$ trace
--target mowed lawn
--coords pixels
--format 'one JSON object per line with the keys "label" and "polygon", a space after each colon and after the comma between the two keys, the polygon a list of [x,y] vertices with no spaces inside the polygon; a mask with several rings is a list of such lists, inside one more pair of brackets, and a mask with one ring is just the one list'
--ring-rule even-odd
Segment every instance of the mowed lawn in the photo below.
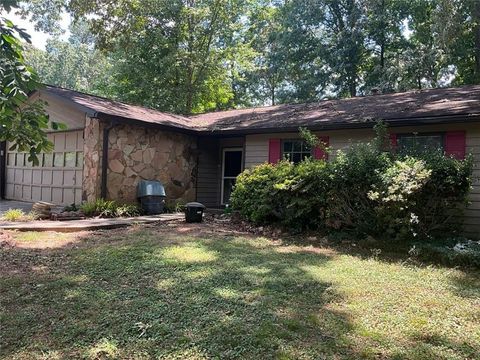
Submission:
{"label": "mowed lawn", "polygon": [[448,268],[414,265],[409,262],[383,260],[374,255],[361,257],[318,245],[299,245],[236,232],[231,228],[216,224],[186,225],[179,222],[161,225],[78,234],[33,233],[3,234],[5,242],[0,248],[0,358],[9,359],[153,359],[273,359],[480,359],[480,274]]}

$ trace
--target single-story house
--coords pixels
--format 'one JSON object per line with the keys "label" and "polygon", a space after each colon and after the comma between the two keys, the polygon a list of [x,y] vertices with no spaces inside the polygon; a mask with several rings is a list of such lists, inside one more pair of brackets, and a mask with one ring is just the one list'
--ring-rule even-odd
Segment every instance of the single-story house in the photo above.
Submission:
{"label": "single-story house", "polygon": [[[1,153],[1,194],[3,198],[27,201],[45,201],[61,204],[79,203],[101,197],[128,202],[136,201],[136,185],[141,179],[160,180],[166,188],[167,198],[171,201],[199,201],[210,207],[219,207],[227,203],[235,178],[242,170],[264,162],[275,162],[286,155],[295,162],[308,154],[320,158],[327,156],[318,148],[311,153],[303,145],[298,132],[300,126],[309,128],[325,141],[333,151],[330,156],[335,156],[335,151],[346,148],[353,143],[368,140],[374,136],[373,127],[377,120],[382,119],[389,125],[392,141],[405,145],[415,137],[419,141],[443,147],[447,154],[460,158],[471,152],[475,158],[475,176],[480,175],[480,86],[470,86],[414,91],[292,105],[281,105],[215,112],[188,117],[160,112],[58,87],[47,86],[32,94],[30,98],[45,100],[48,105],[46,109],[52,120],[66,124],[69,130],[52,132],[48,136],[54,144],[54,152],[41,154],[40,166],[35,167],[28,163],[26,154],[8,150],[8,144],[4,144]],[[471,204],[466,212],[465,225],[472,231],[480,232],[480,186],[476,181],[471,196]]]}

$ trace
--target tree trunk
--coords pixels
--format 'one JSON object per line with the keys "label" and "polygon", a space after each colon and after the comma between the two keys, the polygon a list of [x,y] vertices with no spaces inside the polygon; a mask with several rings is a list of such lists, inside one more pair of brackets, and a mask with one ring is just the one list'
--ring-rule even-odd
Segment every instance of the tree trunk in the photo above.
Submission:
{"label": "tree trunk", "polygon": [[475,3],[473,11],[473,19],[475,26],[474,25],[475,45],[475,70],[474,68],[475,76],[475,82],[478,83],[480,82],[480,1],[475,1]]}
{"label": "tree trunk", "polygon": [[380,28],[381,33],[380,40],[380,65],[383,70],[385,63],[385,54],[386,40],[385,33],[386,29],[385,12],[385,2],[386,1],[382,0],[381,5],[381,16],[382,18],[380,23],[381,25],[381,30]]}

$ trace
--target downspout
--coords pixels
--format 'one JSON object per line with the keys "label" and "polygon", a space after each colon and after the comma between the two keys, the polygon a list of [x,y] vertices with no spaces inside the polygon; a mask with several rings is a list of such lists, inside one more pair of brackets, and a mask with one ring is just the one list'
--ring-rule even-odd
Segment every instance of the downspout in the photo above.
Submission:
{"label": "downspout", "polygon": [[196,166],[195,185],[195,201],[198,201],[198,178],[199,174],[200,158],[200,140],[198,135],[196,138]]}
{"label": "downspout", "polygon": [[108,166],[108,162],[109,134],[111,129],[116,125],[116,121],[110,121],[103,131],[102,157],[102,162],[101,185],[101,198],[106,200],[107,190],[107,180]]}
{"label": "downspout", "polygon": [[6,141],[2,141],[1,143],[0,141],[0,199],[4,199],[5,197],[5,193],[6,173],[6,160],[7,156]]}

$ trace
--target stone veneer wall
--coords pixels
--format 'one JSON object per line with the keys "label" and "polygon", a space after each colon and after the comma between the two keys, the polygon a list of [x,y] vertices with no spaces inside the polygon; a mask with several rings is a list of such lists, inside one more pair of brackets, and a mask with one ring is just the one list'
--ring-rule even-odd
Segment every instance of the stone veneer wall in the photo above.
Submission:
{"label": "stone veneer wall", "polygon": [[101,168],[102,146],[102,137],[103,125],[98,120],[87,117],[86,120],[84,132],[84,158],[83,181],[83,185],[82,201],[93,201],[100,197],[101,185]]}
{"label": "stone veneer wall", "polygon": [[109,137],[109,165],[107,179],[107,198],[126,202],[136,202],[137,183],[141,180],[159,180],[164,185],[167,196],[167,200],[188,202],[195,199],[195,192],[197,159],[196,138],[179,133],[156,130],[127,125],[118,125],[111,129]]}

